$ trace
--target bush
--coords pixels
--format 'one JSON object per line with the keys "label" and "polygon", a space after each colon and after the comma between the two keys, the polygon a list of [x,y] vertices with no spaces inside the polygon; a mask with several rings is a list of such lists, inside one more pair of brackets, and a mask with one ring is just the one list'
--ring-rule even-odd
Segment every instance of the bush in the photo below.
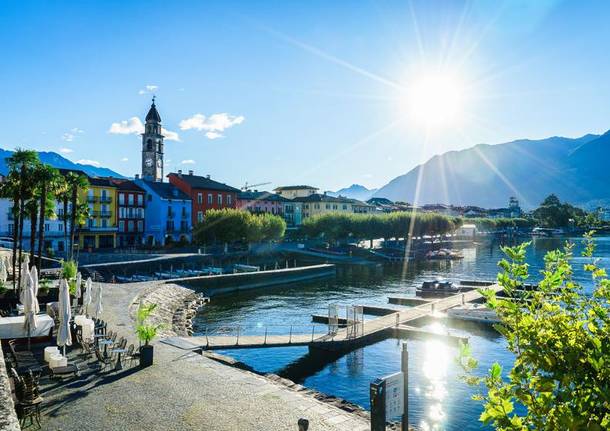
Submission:
{"label": "bush", "polygon": [[141,304],[140,305],[137,312],[136,319],[136,333],[141,342],[147,345],[155,338],[158,332],[162,325],[151,325],[146,323],[146,321],[150,316],[154,310],[157,306],[157,304],[151,304],[147,305]]}
{"label": "bush", "polygon": [[[595,286],[593,293],[589,295],[573,278],[573,244],[567,244],[563,250],[549,251],[545,257],[545,268],[542,272],[543,278],[536,290],[521,290],[529,275],[525,261],[528,243],[502,249],[508,258],[498,263],[502,270],[497,279],[507,294],[507,298],[496,297],[492,291],[483,290],[488,306],[496,311],[501,321],[497,328],[507,340],[508,348],[516,357],[511,370],[504,375],[501,366],[495,362],[485,377],[473,374],[478,365],[466,345],[462,346],[459,362],[465,369],[467,382],[484,390],[474,398],[484,402],[484,410],[479,420],[500,430],[595,430],[610,429],[610,316],[608,308],[610,301],[610,282],[604,269],[597,266],[597,260],[593,258],[595,247],[591,234],[585,235],[584,270],[590,274]],[[514,408],[519,405],[527,410],[519,414]]]}

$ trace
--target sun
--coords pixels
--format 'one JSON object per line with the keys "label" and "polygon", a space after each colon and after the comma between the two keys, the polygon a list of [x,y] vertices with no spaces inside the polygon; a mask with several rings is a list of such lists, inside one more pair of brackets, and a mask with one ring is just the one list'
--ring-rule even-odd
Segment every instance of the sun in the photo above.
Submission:
{"label": "sun", "polygon": [[428,127],[440,127],[458,124],[463,110],[464,85],[457,76],[447,73],[426,73],[407,83],[404,96],[408,117]]}

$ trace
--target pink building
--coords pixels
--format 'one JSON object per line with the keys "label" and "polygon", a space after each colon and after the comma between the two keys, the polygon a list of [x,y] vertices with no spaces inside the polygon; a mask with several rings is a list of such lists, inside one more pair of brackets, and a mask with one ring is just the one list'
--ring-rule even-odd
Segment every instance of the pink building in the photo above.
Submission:
{"label": "pink building", "polygon": [[284,212],[284,203],[289,201],[288,199],[273,193],[268,192],[250,191],[245,191],[237,194],[237,208],[240,209],[249,211],[252,213],[269,213],[283,216]]}

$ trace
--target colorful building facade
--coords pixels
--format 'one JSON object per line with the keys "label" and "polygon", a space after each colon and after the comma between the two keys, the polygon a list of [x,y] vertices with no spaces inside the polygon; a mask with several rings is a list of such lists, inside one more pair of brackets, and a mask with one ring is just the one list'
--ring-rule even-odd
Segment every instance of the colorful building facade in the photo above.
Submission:
{"label": "colorful building facade", "polygon": [[117,203],[116,207],[117,211],[117,247],[133,247],[142,245],[144,240],[145,226],[145,198],[146,192],[131,180],[113,180],[117,187]]}
{"label": "colorful building facade", "polygon": [[137,179],[133,182],[145,191],[145,214],[144,245],[149,246],[162,246],[178,242],[187,243],[192,241],[192,203],[190,197],[172,184]]}
{"label": "colorful building facade", "polygon": [[117,224],[117,187],[113,179],[107,178],[99,178],[89,177],[89,190],[81,192],[81,200],[87,202],[89,209],[89,217],[85,224],[79,228],[79,248],[85,250],[116,248]]}
{"label": "colorful building facade", "polygon": [[169,182],[187,195],[192,200],[192,217],[191,222],[193,226],[203,221],[206,212],[211,209],[237,208],[237,196],[240,190],[223,183],[212,180],[209,176],[197,176],[191,171],[187,174],[183,174],[181,170],[176,173],[170,173],[168,176]]}

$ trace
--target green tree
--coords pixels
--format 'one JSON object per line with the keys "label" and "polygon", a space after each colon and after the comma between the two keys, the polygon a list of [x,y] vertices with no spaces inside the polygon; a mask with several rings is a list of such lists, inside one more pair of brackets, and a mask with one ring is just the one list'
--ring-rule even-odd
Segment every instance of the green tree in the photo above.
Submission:
{"label": "green tree", "polygon": [[73,246],[77,229],[86,219],[88,214],[88,207],[86,203],[79,201],[79,192],[86,191],[89,187],[89,183],[86,176],[75,172],[70,172],[66,175],[65,180],[67,185],[70,207],[70,224],[69,228],[70,232],[70,241],[68,249],[68,260],[74,260],[74,253]]}
{"label": "green tree", "polygon": [[[507,298],[498,297],[489,290],[484,291],[488,306],[496,311],[502,323],[496,327],[506,338],[509,350],[515,355],[514,366],[505,374],[499,364],[494,364],[486,376],[479,377],[474,374],[477,364],[467,346],[462,346],[460,362],[467,372],[466,379],[470,384],[482,386],[485,390],[474,398],[484,401],[484,410],[479,419],[484,423],[491,424],[498,430],[610,430],[610,309],[610,282],[604,269],[599,267],[594,255],[595,245],[590,233],[585,238],[586,246],[583,256],[587,259],[583,269],[591,275],[595,288],[590,296],[573,278],[573,244],[566,244],[565,249],[548,252],[545,258],[545,268],[542,272],[543,278],[536,290],[523,290],[524,283],[529,279],[528,266],[525,262],[527,243],[513,248],[502,248],[507,257],[499,263],[502,270],[497,279],[506,292]],[[518,414],[515,405],[525,406],[526,411]]]}
{"label": "green tree", "polygon": [[24,220],[27,214],[25,209],[26,203],[32,196],[34,187],[32,177],[32,173],[39,162],[38,153],[30,150],[17,149],[6,160],[9,170],[7,185],[10,195],[12,192],[13,206],[14,229],[13,246],[13,286],[15,289],[15,281],[20,285],[23,244],[23,232]]}
{"label": "green tree", "polygon": [[586,214],[584,210],[573,206],[567,203],[562,203],[556,195],[552,194],[545,199],[537,209],[533,211],[533,216],[542,227],[558,228],[567,227],[578,219],[584,217]]}
{"label": "green tree", "polygon": [[38,260],[36,264],[39,272],[39,274],[42,266],[42,255],[45,238],[45,232],[44,225],[45,219],[53,218],[57,217],[54,210],[55,202],[55,194],[60,191],[63,185],[63,179],[58,170],[46,164],[39,166],[35,174],[39,189],[39,212],[38,245]]}

